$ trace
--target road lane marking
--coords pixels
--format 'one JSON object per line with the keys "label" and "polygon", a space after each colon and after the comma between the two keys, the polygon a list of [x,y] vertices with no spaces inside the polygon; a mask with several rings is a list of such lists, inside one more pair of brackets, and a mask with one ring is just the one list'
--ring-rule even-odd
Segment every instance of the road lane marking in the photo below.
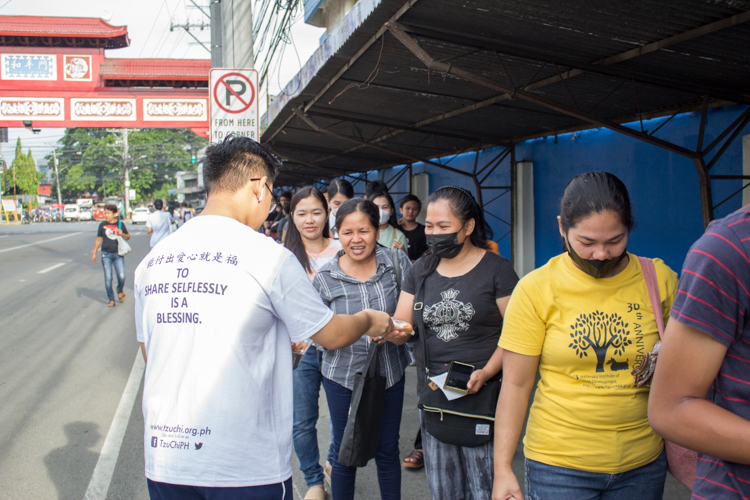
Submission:
{"label": "road lane marking", "polygon": [[85,495],[84,500],[104,500],[107,496],[108,491],[119,455],[120,450],[138,392],[145,367],[145,363],[139,348],[127,383],[104,443]]}
{"label": "road lane marking", "polygon": [[59,263],[43,270],[39,271],[38,274],[43,274],[63,266],[67,263],[64,262],[63,263]]}
{"label": "road lane marking", "polygon": [[0,253],[18,249],[24,248],[41,244],[69,237],[74,235],[81,234],[81,232],[71,233],[66,235],[38,242],[9,248],[0,250]]}

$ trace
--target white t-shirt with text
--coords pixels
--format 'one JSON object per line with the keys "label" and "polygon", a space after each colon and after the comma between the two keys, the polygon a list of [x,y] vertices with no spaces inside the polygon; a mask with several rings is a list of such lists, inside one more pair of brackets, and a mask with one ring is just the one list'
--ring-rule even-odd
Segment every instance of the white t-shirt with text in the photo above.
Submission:
{"label": "white t-shirt with text", "polygon": [[152,229],[152,231],[150,242],[150,246],[153,247],[170,234],[170,225],[172,221],[172,217],[169,213],[162,210],[157,210],[149,215],[146,222],[146,227]]}
{"label": "white t-shirt with text", "polygon": [[146,475],[152,481],[214,487],[255,486],[283,482],[291,476],[293,395],[291,342],[305,340],[319,331],[332,319],[332,312],[323,304],[295,256],[269,238],[232,219],[209,215],[196,217],[150,252],[137,268],[135,277],[136,324],[138,341],[145,343],[147,356],[143,402]]}

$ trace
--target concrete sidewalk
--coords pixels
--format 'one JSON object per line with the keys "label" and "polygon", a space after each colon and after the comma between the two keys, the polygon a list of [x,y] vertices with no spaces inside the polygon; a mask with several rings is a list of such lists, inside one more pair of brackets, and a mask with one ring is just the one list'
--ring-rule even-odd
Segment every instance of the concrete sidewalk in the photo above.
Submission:
{"label": "concrete sidewalk", "polygon": [[[405,396],[400,435],[400,447],[402,459],[412,451],[414,441],[419,425],[416,390],[416,367],[407,368]],[[424,469],[414,470],[404,468],[402,474],[402,498],[406,500],[431,500]],[[358,470],[355,494],[356,500],[380,500],[375,463],[373,459],[367,466]],[[321,462],[324,463],[330,437],[328,408],[325,393],[321,388],[320,415],[317,427]],[[668,474],[665,487],[664,500],[688,500],[691,493]],[[293,454],[293,464],[294,470],[293,479],[295,500],[302,500],[307,490],[303,476],[299,469],[299,463],[295,454]],[[522,444],[518,444],[512,468],[522,485],[524,473]]]}

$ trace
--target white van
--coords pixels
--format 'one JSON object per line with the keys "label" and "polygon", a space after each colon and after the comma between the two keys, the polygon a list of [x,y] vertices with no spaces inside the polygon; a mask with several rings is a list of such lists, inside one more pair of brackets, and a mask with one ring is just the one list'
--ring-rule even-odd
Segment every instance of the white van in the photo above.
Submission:
{"label": "white van", "polygon": [[65,222],[74,220],[79,223],[80,219],[80,210],[78,204],[65,204],[64,209],[63,217]]}

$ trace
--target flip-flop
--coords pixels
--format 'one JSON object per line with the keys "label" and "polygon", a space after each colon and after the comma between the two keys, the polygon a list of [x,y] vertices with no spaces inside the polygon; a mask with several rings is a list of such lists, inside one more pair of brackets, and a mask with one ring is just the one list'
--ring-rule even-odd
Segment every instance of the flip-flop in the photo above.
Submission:
{"label": "flip-flop", "polygon": [[115,303],[114,301],[110,301],[107,305],[109,307],[115,307]]}
{"label": "flip-flop", "polygon": [[119,292],[118,294],[119,300],[122,304],[125,300],[125,296],[124,292]]}
{"label": "flip-flop", "polygon": [[423,450],[413,450],[410,454],[405,457],[402,463],[404,467],[412,469],[420,469],[424,467],[424,454]]}

